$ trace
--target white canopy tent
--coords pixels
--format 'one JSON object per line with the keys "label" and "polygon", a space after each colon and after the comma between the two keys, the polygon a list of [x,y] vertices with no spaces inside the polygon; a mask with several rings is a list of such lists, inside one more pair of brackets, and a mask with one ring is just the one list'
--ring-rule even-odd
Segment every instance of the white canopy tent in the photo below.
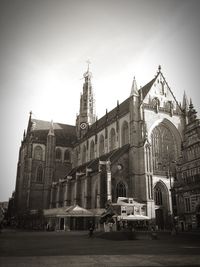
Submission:
{"label": "white canopy tent", "polygon": [[151,219],[147,216],[141,215],[128,215],[126,216],[119,216],[117,217],[119,221],[120,220],[133,221],[142,221],[149,220]]}

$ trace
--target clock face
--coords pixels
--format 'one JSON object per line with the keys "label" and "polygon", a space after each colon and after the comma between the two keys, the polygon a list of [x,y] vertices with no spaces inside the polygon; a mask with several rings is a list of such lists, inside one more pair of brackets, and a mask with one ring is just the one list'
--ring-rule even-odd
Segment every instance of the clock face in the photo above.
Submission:
{"label": "clock face", "polygon": [[117,166],[118,170],[122,170],[123,169],[123,165],[122,164],[118,164]]}
{"label": "clock face", "polygon": [[80,128],[83,130],[87,128],[87,123],[86,122],[82,122],[81,124],[80,122]]}

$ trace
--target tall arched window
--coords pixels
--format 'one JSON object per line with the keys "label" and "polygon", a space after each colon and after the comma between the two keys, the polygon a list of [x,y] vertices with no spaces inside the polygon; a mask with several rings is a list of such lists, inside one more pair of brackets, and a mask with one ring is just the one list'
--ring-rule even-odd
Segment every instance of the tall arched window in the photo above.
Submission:
{"label": "tall arched window", "polygon": [[121,181],[117,184],[116,189],[116,198],[121,197],[126,197],[126,188],[125,184]]}
{"label": "tall arched window", "polygon": [[86,145],[83,145],[82,150],[82,164],[86,162]]}
{"label": "tall arched window", "polygon": [[94,141],[92,140],[90,143],[90,160],[94,159],[95,157],[94,145]]}
{"label": "tall arched window", "polygon": [[129,143],[129,133],[128,122],[126,121],[124,121],[121,129],[121,138],[122,146]]}
{"label": "tall arched window", "polygon": [[151,134],[152,146],[152,151],[153,169],[154,173],[157,172],[162,172],[165,176],[165,174],[169,167],[173,167],[171,166],[173,165],[170,166],[170,162],[172,162],[177,158],[176,153],[177,155],[177,147],[175,141],[174,136],[170,130],[164,125],[160,124],[159,126],[155,127]]}
{"label": "tall arched window", "polygon": [[110,143],[110,147],[109,147],[111,152],[113,150],[116,148],[116,137],[115,130],[113,127],[110,132],[110,137],[109,135],[110,139],[109,137],[110,141],[109,139]]}
{"label": "tall arched window", "polygon": [[37,168],[36,173],[36,182],[42,182],[43,180],[43,168],[41,165]]}
{"label": "tall arched window", "polygon": [[158,205],[162,205],[163,204],[162,193],[161,189],[158,187],[159,188],[155,188],[154,192],[155,204]]}
{"label": "tall arched window", "polygon": [[105,153],[104,146],[104,137],[102,134],[99,139],[99,156],[103,155]]}
{"label": "tall arched window", "polygon": [[61,160],[61,150],[62,149],[58,148],[56,150],[56,160]]}
{"label": "tall arched window", "polygon": [[64,157],[64,161],[70,161],[71,157],[70,155],[70,151],[67,149],[66,151],[65,149]]}
{"label": "tall arched window", "polygon": [[36,146],[34,150],[34,159],[38,160],[42,160],[43,154],[43,152],[41,146]]}

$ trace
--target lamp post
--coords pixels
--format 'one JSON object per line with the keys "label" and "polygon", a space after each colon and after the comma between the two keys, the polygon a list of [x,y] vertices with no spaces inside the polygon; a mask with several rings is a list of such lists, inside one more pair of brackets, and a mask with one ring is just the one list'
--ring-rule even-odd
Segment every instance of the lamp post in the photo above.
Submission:
{"label": "lamp post", "polygon": [[170,185],[171,201],[171,219],[172,233],[176,233],[173,231],[175,231],[174,220],[174,206],[173,195],[174,197],[173,193],[172,178],[171,171],[170,166],[171,168],[171,163],[176,163],[176,161],[174,160],[168,162],[167,175],[168,180],[169,178]]}
{"label": "lamp post", "polygon": [[170,212],[171,220],[171,226],[173,231],[174,227],[174,218],[173,201],[173,191],[172,178],[173,178],[171,174],[171,165],[172,163],[176,163],[176,161],[174,160],[169,160],[165,163],[167,164],[158,163],[158,165],[162,165],[166,170],[167,168],[166,173],[166,178],[169,179],[169,190],[171,195],[170,196],[171,208]]}
{"label": "lamp post", "polygon": [[172,180],[170,168],[171,163],[170,161],[167,167],[167,179],[169,179],[170,185],[169,192],[170,190],[171,198],[171,220],[172,230],[174,226],[174,221],[173,217],[174,217],[173,209],[173,205],[172,190],[172,182],[171,178]]}

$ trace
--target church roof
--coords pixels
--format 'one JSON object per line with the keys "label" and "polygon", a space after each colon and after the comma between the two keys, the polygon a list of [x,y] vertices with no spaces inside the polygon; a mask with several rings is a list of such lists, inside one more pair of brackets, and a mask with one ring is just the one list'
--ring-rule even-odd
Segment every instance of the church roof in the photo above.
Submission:
{"label": "church roof", "polygon": [[[56,139],[56,145],[59,146],[72,146],[72,145],[76,140],[76,130],[75,126],[59,123],[53,123],[53,128]],[[51,126],[51,122],[47,121],[40,120],[36,119],[31,119],[31,128],[30,130],[32,134],[33,138],[33,140],[38,142],[45,143],[46,143],[48,133]]]}
{"label": "church roof", "polygon": [[[115,121],[118,116],[118,118],[122,117],[129,112],[129,105],[132,94],[131,95],[130,97],[129,97],[120,104],[119,104],[113,109],[107,113],[93,124],[90,126],[89,130],[86,135],[83,139],[91,136],[102,129],[106,127],[106,125],[108,125]],[[159,74],[160,74],[164,77],[159,68],[159,70],[154,78],[149,82],[138,90],[139,94],[143,96],[141,97],[144,99],[152,87],[156,80]],[[137,87],[135,80],[134,83],[135,88]]]}
{"label": "church roof", "polygon": [[144,99],[150,90],[152,86],[156,80],[158,75],[156,75],[155,78],[154,78],[148,83],[141,88],[139,89],[140,95],[141,93]]}
{"label": "church roof", "polygon": [[91,136],[96,132],[97,132],[106,127],[106,125],[108,125],[115,121],[117,117],[119,118],[123,116],[127,113],[129,112],[129,104],[130,98],[128,98],[120,104],[118,105],[113,109],[109,112],[107,113],[93,124],[91,125],[89,130],[87,134],[87,137]]}
{"label": "church roof", "polygon": [[115,162],[118,158],[126,152],[128,151],[130,145],[128,144],[127,144],[123,146],[99,157],[83,164],[83,165],[75,167],[65,176],[74,176],[76,173],[77,172],[82,174],[83,176],[85,173],[87,168],[91,169],[91,172],[96,173],[94,172],[98,172],[99,162],[100,161],[105,161],[110,160],[111,164]]}

